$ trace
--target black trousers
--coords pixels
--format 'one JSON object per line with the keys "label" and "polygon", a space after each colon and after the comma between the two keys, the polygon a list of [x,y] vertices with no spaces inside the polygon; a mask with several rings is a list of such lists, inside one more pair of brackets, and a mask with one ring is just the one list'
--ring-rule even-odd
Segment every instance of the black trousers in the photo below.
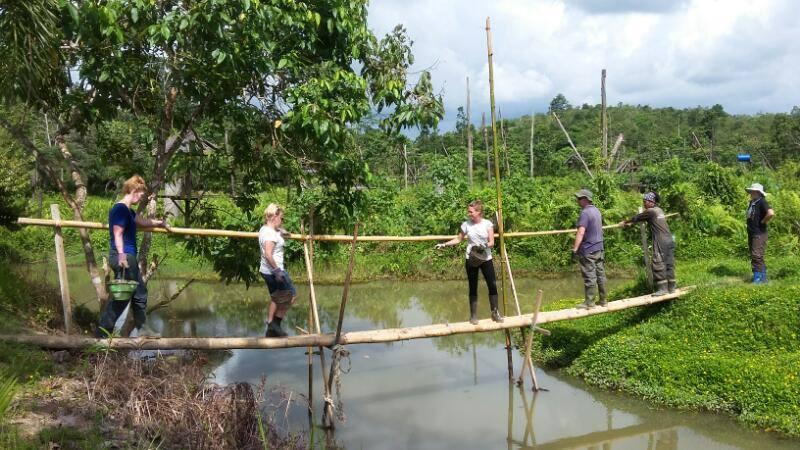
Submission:
{"label": "black trousers", "polygon": [[489,295],[497,295],[496,276],[492,260],[485,261],[478,267],[470,267],[468,260],[465,261],[465,265],[468,281],[470,298],[477,298],[478,272],[482,272],[488,288]]}

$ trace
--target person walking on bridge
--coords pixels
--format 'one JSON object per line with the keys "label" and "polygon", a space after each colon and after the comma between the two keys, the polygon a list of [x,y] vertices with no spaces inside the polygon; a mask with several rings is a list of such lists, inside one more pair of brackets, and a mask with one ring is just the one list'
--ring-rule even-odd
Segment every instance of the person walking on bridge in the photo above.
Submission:
{"label": "person walking on bridge", "polygon": [[582,189],[574,194],[578,204],[582,209],[577,224],[577,230],[572,249],[572,261],[578,261],[584,282],[585,301],[576,306],[580,309],[588,309],[595,307],[595,293],[599,294],[598,306],[607,306],[606,281],[604,266],[604,250],[602,220],[602,215],[592,201],[592,193],[588,190]]}
{"label": "person walking on bridge", "polygon": [[129,305],[132,312],[135,329],[131,336],[154,335],[150,330],[143,330],[146,320],[146,311],[148,296],[147,285],[143,282],[138,263],[136,234],[137,226],[148,227],[163,227],[170,230],[166,220],[149,219],[136,214],[132,209],[132,205],[137,204],[146,196],[147,188],[144,179],[138,175],[134,175],[124,182],[122,190],[123,198],[112,206],[108,216],[109,236],[110,243],[109,256],[109,263],[116,277],[139,282],[130,301],[121,301],[109,300],[101,314],[95,336],[99,338],[109,337],[114,331],[115,323]]}
{"label": "person walking on bridge", "polygon": [[284,209],[276,204],[271,202],[266,208],[264,214],[264,224],[259,231],[259,246],[261,255],[260,262],[260,272],[267,286],[270,297],[270,302],[268,307],[266,337],[286,337],[287,333],[281,328],[281,323],[289,309],[295,302],[297,295],[296,288],[284,265],[284,249],[285,243],[284,236],[286,232],[282,228]]}
{"label": "person walking on bridge", "polygon": [[674,258],[675,244],[673,236],[667,223],[664,211],[657,205],[659,198],[655,192],[647,192],[643,197],[644,211],[621,223],[625,227],[645,220],[649,225],[653,242],[653,251],[652,266],[653,278],[656,285],[656,291],[651,295],[660,296],[674,292],[676,288],[676,282],[674,270]]}
{"label": "person walking on bridge", "polygon": [[754,183],[749,187],[744,189],[750,194],[751,200],[747,209],[746,214],[748,238],[748,247],[750,252],[753,277],[752,282],[755,284],[767,283],[767,274],[764,259],[764,255],[768,239],[767,224],[773,218],[775,214],[766,199],[766,193],[762,184]]}
{"label": "person walking on bridge", "polygon": [[447,242],[436,244],[435,248],[440,249],[458,245],[466,238],[468,242],[466,250],[465,268],[467,274],[469,290],[470,323],[474,325],[478,323],[477,312],[477,300],[478,271],[482,273],[487,285],[492,319],[496,322],[503,322],[503,318],[498,310],[498,293],[496,285],[496,275],[493,263],[491,250],[494,246],[494,224],[483,217],[483,204],[477,200],[469,203],[467,210],[468,219],[462,223],[457,236]]}

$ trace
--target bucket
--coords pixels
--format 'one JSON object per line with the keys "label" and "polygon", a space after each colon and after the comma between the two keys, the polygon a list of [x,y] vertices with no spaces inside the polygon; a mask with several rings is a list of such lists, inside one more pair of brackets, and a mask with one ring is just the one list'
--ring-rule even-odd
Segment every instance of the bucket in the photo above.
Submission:
{"label": "bucket", "polygon": [[737,154],[737,160],[740,162],[750,162],[751,158],[751,155],[748,153],[741,153]]}
{"label": "bucket", "polygon": [[[110,280],[108,287],[111,296],[114,301],[126,301],[130,300],[139,284],[137,281],[132,280],[128,280],[121,278]],[[123,270],[123,277],[124,275],[124,268]]]}

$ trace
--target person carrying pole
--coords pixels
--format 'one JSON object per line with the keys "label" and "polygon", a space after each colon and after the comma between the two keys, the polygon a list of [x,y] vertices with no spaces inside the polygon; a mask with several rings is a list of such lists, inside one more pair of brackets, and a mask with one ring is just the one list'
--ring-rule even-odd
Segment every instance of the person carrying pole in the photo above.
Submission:
{"label": "person carrying pole", "polygon": [[494,224],[483,216],[483,204],[477,200],[469,203],[467,210],[468,219],[462,223],[457,236],[447,242],[436,244],[435,249],[440,249],[460,244],[466,237],[468,242],[466,250],[465,270],[467,274],[469,290],[470,323],[474,325],[478,323],[477,312],[477,299],[478,271],[482,272],[487,285],[492,319],[496,322],[503,322],[503,318],[498,309],[498,293],[496,283],[496,275],[493,263],[491,250],[494,245]]}
{"label": "person carrying pole", "polygon": [[267,325],[265,337],[284,337],[288,335],[281,327],[281,322],[291,306],[296,301],[297,293],[292,280],[284,266],[284,250],[285,242],[284,238],[285,230],[281,229],[284,210],[278,204],[272,203],[266,207],[264,214],[264,225],[259,229],[260,272],[267,286],[270,296],[267,318]]}
{"label": "person carrying pole", "polygon": [[656,291],[651,295],[660,296],[674,292],[676,288],[676,282],[674,270],[674,260],[675,242],[666,220],[665,214],[661,208],[657,206],[660,197],[655,192],[649,192],[643,195],[643,201],[644,211],[623,222],[619,225],[628,226],[645,220],[649,225],[653,241],[653,251],[652,266],[653,278],[656,285]]}
{"label": "person carrying pole", "polygon": [[767,274],[764,259],[764,255],[768,239],[767,224],[773,218],[775,214],[766,199],[766,193],[762,185],[758,183],[754,183],[749,187],[744,189],[750,194],[751,200],[746,211],[746,215],[748,238],[748,246],[750,254],[753,277],[752,282],[755,284],[767,283]]}
{"label": "person carrying pole", "polygon": [[603,239],[602,216],[599,210],[592,202],[592,193],[588,190],[582,189],[574,194],[578,204],[582,209],[577,224],[577,231],[571,254],[572,260],[578,262],[584,282],[585,301],[577,305],[578,309],[589,309],[595,306],[594,300],[595,294],[599,293],[599,306],[607,306],[606,279],[604,268],[604,248]]}
{"label": "person carrying pole", "polygon": [[132,210],[131,206],[140,202],[146,194],[147,189],[144,179],[138,175],[134,175],[124,182],[122,191],[123,197],[120,201],[114,204],[109,212],[108,221],[110,246],[109,253],[109,263],[116,277],[139,282],[130,301],[108,301],[101,314],[95,336],[99,338],[103,338],[113,334],[115,323],[129,305],[133,314],[134,326],[135,330],[131,335],[141,336],[155,334],[143,329],[146,321],[146,312],[148,293],[146,285],[142,279],[137,258],[137,247],[136,236],[137,226],[148,227],[163,227],[170,230],[166,220],[159,220],[143,218]]}

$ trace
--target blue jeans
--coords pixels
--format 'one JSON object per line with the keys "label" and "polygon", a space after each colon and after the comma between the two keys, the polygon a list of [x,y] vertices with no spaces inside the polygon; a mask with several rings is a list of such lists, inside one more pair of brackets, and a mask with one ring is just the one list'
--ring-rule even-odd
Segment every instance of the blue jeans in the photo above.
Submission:
{"label": "blue jeans", "polygon": [[146,310],[148,294],[146,285],[143,283],[139,269],[136,254],[126,254],[126,258],[128,262],[129,268],[124,270],[119,265],[119,255],[113,248],[109,254],[109,263],[113,271],[116,278],[121,277],[127,280],[134,280],[139,282],[131,300],[127,301],[117,301],[110,298],[101,314],[98,327],[95,333],[95,337],[107,337],[105,330],[109,333],[113,332],[114,325],[119,317],[130,303],[134,321],[135,328],[140,328],[146,321]]}
{"label": "blue jeans", "polygon": [[288,272],[284,270],[282,272],[284,276],[282,281],[277,280],[274,274],[267,274],[261,273],[261,274],[267,285],[268,290],[270,294],[272,294],[277,291],[288,290],[292,292],[292,296],[297,296],[296,288]]}

